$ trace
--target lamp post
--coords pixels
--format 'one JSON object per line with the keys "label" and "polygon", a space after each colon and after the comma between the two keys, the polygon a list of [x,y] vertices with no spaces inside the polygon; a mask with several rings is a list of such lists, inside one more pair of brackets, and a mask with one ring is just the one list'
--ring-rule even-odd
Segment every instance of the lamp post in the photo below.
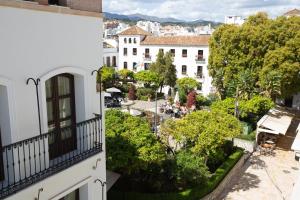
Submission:
{"label": "lamp post", "polygon": [[155,123],[154,121],[155,125],[155,133],[157,137],[157,91],[156,89],[155,96],[155,118],[154,116]]}

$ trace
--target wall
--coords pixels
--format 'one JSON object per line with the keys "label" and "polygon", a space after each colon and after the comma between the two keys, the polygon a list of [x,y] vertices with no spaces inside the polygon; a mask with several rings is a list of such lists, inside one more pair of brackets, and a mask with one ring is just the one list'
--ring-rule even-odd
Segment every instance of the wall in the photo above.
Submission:
{"label": "wall", "polygon": [[[42,120],[43,132],[47,131],[47,123],[45,107],[45,95],[44,82],[49,78],[60,73],[67,72],[81,76],[84,80],[84,93],[85,111],[84,118],[93,116],[95,106],[92,100],[97,98],[95,91],[95,82],[96,76],[91,76],[91,71],[101,65],[103,59],[98,55],[102,55],[101,45],[99,43],[99,35],[102,35],[102,18],[78,16],[63,14],[43,12],[21,9],[4,7],[0,7],[0,23],[1,27],[0,32],[0,55],[2,55],[0,61],[0,75],[12,81],[12,86],[10,91],[15,100],[9,102],[11,107],[15,109],[10,112],[15,114],[15,118],[11,126],[16,128],[12,132],[11,142],[22,140],[39,134],[36,95],[35,87],[32,82],[26,86],[26,81],[28,77],[41,78],[41,82],[39,87],[40,95],[40,103],[42,110]],[[8,142],[3,141],[5,145]]]}
{"label": "wall", "polygon": [[[152,45],[140,45],[141,38],[136,36],[120,36],[119,39],[119,69],[123,69],[124,62],[128,62],[128,69],[133,71],[133,62],[136,62],[138,65],[137,71],[144,70],[144,63],[148,63],[155,62],[159,49],[164,49],[164,52],[168,52],[171,49],[175,49],[175,53],[174,64],[176,66],[177,74],[177,78],[190,77],[194,78],[200,83],[202,83],[202,91],[198,91],[206,96],[212,92],[213,90],[211,82],[213,81],[209,74],[207,66],[208,64],[209,50],[208,46],[174,46],[168,45],[164,46]],[[205,59],[205,63],[197,63],[195,59],[196,55],[198,54],[198,50],[203,50],[203,54]],[[197,66],[203,66],[203,78],[197,78],[196,74],[197,72]],[[150,53],[151,59],[144,59],[145,48],[150,48]],[[188,54],[188,58],[182,58],[182,50],[187,48]],[[135,44],[131,43],[130,45],[128,42],[128,38],[137,38],[137,43]],[[187,74],[185,75],[182,74],[182,65],[187,65]],[[132,54],[133,48],[137,48],[137,55],[135,56]],[[127,56],[124,56],[124,48],[127,48]],[[125,37],[127,38],[127,42],[125,45],[124,40]],[[168,91],[166,87],[166,91]]]}
{"label": "wall", "polygon": [[249,141],[237,138],[235,138],[233,139],[234,143],[234,146],[236,146],[244,149],[249,152],[253,152],[254,151],[256,146],[256,142],[254,141]]}
{"label": "wall", "polygon": [[[38,88],[40,99],[42,130],[44,133],[48,130],[46,101],[45,82],[50,78],[58,74],[65,73],[73,74],[75,78],[75,84],[76,114],[78,122],[84,120],[94,117],[94,113],[99,113],[99,95],[96,94],[96,75],[91,76],[91,72],[102,65],[102,44],[98,44],[102,33],[102,18],[57,13],[23,9],[0,6],[0,53],[1,57],[0,62],[0,76],[1,98],[6,98],[4,94],[7,92],[10,124],[10,133],[5,133],[1,132],[3,140],[1,144],[5,145],[19,141],[39,135],[39,129],[36,92],[34,84],[31,82],[26,86],[26,80],[31,77],[35,79],[40,77],[40,82]],[[34,199],[37,195],[39,188],[43,187],[44,191],[41,194],[41,199],[58,199],[73,190],[80,187],[82,198],[91,200],[98,199],[101,194],[101,188],[98,182],[96,185],[93,181],[97,178],[106,181],[105,151],[86,160],[29,187],[8,198],[10,200],[15,200]],[[102,161],[98,163],[97,171],[92,169],[99,157]],[[8,112],[3,109],[0,104],[1,112]],[[0,124],[3,119],[1,114]],[[105,142],[103,147],[105,150]]]}
{"label": "wall", "polygon": [[106,62],[106,58],[109,57],[110,57],[110,63],[112,67],[112,60],[114,55],[116,58],[116,67],[118,67],[119,53],[117,48],[104,48],[103,51],[103,64],[107,64]]}
{"label": "wall", "polygon": [[238,176],[242,172],[242,168],[247,160],[249,158],[250,154],[244,154],[240,159],[227,175],[225,177],[217,187],[214,191],[207,195],[203,198],[200,200],[212,200],[221,199],[220,196],[224,190],[228,188],[228,186],[231,186],[231,184],[234,178]]}

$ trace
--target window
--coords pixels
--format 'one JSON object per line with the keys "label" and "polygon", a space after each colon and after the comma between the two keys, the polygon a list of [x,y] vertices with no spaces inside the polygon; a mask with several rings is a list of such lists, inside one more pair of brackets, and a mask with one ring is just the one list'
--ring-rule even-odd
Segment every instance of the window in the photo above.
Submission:
{"label": "window", "polygon": [[131,44],[132,43],[132,39],[130,37],[129,39],[129,43]]}
{"label": "window", "polygon": [[144,70],[148,70],[149,68],[150,63],[144,63]]}
{"label": "window", "polygon": [[127,48],[124,48],[124,56],[127,56]]}
{"label": "window", "polygon": [[133,71],[136,71],[137,69],[137,63],[135,62],[133,62]]}
{"label": "window", "polygon": [[124,69],[127,69],[128,65],[127,67],[127,62],[124,62]]}
{"label": "window", "polygon": [[127,38],[124,38],[124,43],[127,43]]}
{"label": "window", "polygon": [[137,42],[136,38],[135,37],[133,41],[135,45]]}
{"label": "window", "polygon": [[164,53],[164,49],[159,49],[159,53],[160,52]]}
{"label": "window", "polygon": [[198,82],[197,90],[202,91],[202,83],[200,83]]}
{"label": "window", "polygon": [[187,73],[187,66],[186,65],[182,65],[182,75],[186,75]]}
{"label": "window", "polygon": [[197,60],[203,60],[203,50],[198,50]]}
{"label": "window", "polygon": [[147,48],[145,50],[145,58],[150,58],[150,50],[151,49]]}
{"label": "window", "polygon": [[115,67],[116,67],[116,56],[113,56],[112,59],[112,66]]}
{"label": "window", "polygon": [[202,78],[203,78],[203,67],[202,66],[198,66],[197,69],[197,77]]}
{"label": "window", "polygon": [[175,49],[171,49],[170,52],[172,57],[175,57]]}
{"label": "window", "polygon": [[137,48],[133,48],[133,55],[137,55]]}
{"label": "window", "polygon": [[111,65],[110,57],[106,57],[106,64],[109,68]]}
{"label": "window", "polygon": [[[75,127],[76,121],[75,114],[75,105],[74,82],[74,76],[70,74],[62,74],[55,76],[46,81],[46,98],[47,106],[48,128],[50,132],[55,130],[56,134],[50,135],[48,139],[49,147],[49,155],[50,159],[56,158],[76,149],[77,145],[76,136],[76,128],[70,128]],[[70,127],[62,132],[60,130],[66,127]],[[57,135],[61,135],[61,137],[57,137]]]}
{"label": "window", "polygon": [[187,57],[187,51],[188,50],[184,49],[182,51],[182,57]]}

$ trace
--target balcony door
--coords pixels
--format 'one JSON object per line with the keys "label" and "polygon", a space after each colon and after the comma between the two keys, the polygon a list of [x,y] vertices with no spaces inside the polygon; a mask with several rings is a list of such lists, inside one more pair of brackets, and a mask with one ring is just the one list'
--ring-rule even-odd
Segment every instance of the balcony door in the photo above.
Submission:
{"label": "balcony door", "polygon": [[49,154],[50,160],[60,156],[72,151],[72,150],[76,149],[77,142],[76,141],[76,130],[75,105],[74,82],[74,76],[70,74],[60,74],[46,81],[47,110],[48,122],[48,127],[49,131],[53,131],[49,136]]}

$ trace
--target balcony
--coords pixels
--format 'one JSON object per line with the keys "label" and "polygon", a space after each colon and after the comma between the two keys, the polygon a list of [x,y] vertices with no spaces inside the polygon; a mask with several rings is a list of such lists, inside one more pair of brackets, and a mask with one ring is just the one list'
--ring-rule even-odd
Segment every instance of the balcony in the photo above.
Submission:
{"label": "balcony", "polygon": [[204,75],[201,73],[195,73],[196,79],[204,79]]}
{"label": "balcony", "polygon": [[206,62],[205,58],[201,55],[196,55],[195,58],[196,63],[199,64],[205,64]]}
{"label": "balcony", "polygon": [[[0,156],[0,175],[1,173],[0,199],[2,199],[46,178],[72,166],[102,151],[102,138],[101,118],[97,117],[89,120],[78,123],[75,125],[56,130],[31,138],[12,144],[2,147],[2,153]],[[68,138],[70,134],[75,134],[71,142]],[[60,140],[65,142],[54,142]]]}

